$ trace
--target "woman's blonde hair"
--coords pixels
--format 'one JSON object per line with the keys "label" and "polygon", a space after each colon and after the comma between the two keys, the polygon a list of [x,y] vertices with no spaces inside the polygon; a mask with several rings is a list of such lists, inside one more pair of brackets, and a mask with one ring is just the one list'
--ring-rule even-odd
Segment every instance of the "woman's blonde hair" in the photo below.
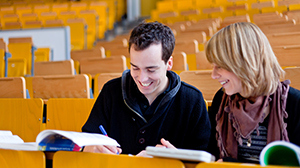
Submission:
{"label": "woman's blonde hair", "polygon": [[230,25],[222,29],[213,36],[208,42],[206,46],[206,56],[209,62],[215,64],[228,71],[232,72],[240,78],[242,83],[242,93],[245,98],[273,94],[277,88],[279,80],[284,74],[284,72],[280,66],[267,38],[261,30],[255,24],[247,22],[238,22]]}

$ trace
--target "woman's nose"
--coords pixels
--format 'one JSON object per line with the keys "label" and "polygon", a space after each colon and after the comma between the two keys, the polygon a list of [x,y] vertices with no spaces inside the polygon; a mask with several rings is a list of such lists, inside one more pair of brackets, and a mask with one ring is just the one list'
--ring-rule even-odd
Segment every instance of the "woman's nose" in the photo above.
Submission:
{"label": "woman's nose", "polygon": [[218,79],[220,76],[220,74],[218,73],[216,68],[214,67],[213,66],[212,74],[211,75],[212,79]]}

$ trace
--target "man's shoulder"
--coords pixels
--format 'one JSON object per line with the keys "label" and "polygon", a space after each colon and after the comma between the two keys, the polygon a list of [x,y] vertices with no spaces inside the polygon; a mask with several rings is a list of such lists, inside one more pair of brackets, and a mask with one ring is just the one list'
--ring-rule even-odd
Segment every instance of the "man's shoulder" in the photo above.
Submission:
{"label": "man's shoulder", "polygon": [[198,88],[197,88],[194,86],[183,81],[181,81],[181,89],[185,91],[196,92],[202,93],[201,92]]}
{"label": "man's shoulder", "polygon": [[295,102],[297,105],[300,100],[300,90],[296,89],[292,87],[290,87],[288,92],[287,103],[291,103],[294,104]]}
{"label": "man's shoulder", "polygon": [[115,78],[110,80],[105,83],[103,87],[114,87],[119,86],[120,88],[121,84],[121,77],[117,77],[119,78]]}

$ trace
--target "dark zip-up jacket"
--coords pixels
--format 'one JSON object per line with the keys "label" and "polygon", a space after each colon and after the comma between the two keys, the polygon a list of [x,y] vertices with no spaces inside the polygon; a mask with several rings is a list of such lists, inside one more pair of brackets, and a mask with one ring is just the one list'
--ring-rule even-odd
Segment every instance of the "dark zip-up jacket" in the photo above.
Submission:
{"label": "dark zip-up jacket", "polygon": [[82,130],[84,132],[100,133],[99,125],[103,125],[109,136],[117,140],[121,146],[123,154],[137,154],[148,146],[154,146],[160,143],[160,139],[164,138],[178,148],[197,149],[206,150],[210,136],[210,123],[204,100],[201,92],[194,87],[181,81],[179,76],[172,71],[168,71],[167,75],[171,82],[171,86],[170,91],[165,94],[154,110],[152,118],[148,120],[144,118],[137,100],[137,96],[133,95],[133,90],[138,88],[135,83],[130,74],[130,69],[123,72],[122,77],[111,80],[104,85],[96,101],[89,117]]}

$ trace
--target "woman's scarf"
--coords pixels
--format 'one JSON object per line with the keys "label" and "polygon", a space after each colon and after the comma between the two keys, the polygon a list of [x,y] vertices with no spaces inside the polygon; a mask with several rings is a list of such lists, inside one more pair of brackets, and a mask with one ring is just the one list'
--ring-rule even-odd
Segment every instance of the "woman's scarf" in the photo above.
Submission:
{"label": "woman's scarf", "polygon": [[260,125],[258,124],[263,122],[267,114],[265,113],[267,106],[270,106],[269,119],[268,125],[267,140],[267,144],[273,141],[278,140],[282,140],[289,141],[286,129],[287,125],[283,120],[289,116],[285,110],[287,97],[290,82],[291,81],[287,80],[281,83],[280,81],[277,89],[274,94],[267,96],[261,96],[256,98],[255,102],[251,102],[237,94],[229,96],[224,93],[220,107],[216,117],[217,124],[216,128],[217,132],[217,137],[218,145],[220,149],[220,157],[231,157],[237,159],[238,151],[238,142],[241,146],[242,142],[242,138],[250,139],[251,134],[256,128],[259,135],[258,126]]}

